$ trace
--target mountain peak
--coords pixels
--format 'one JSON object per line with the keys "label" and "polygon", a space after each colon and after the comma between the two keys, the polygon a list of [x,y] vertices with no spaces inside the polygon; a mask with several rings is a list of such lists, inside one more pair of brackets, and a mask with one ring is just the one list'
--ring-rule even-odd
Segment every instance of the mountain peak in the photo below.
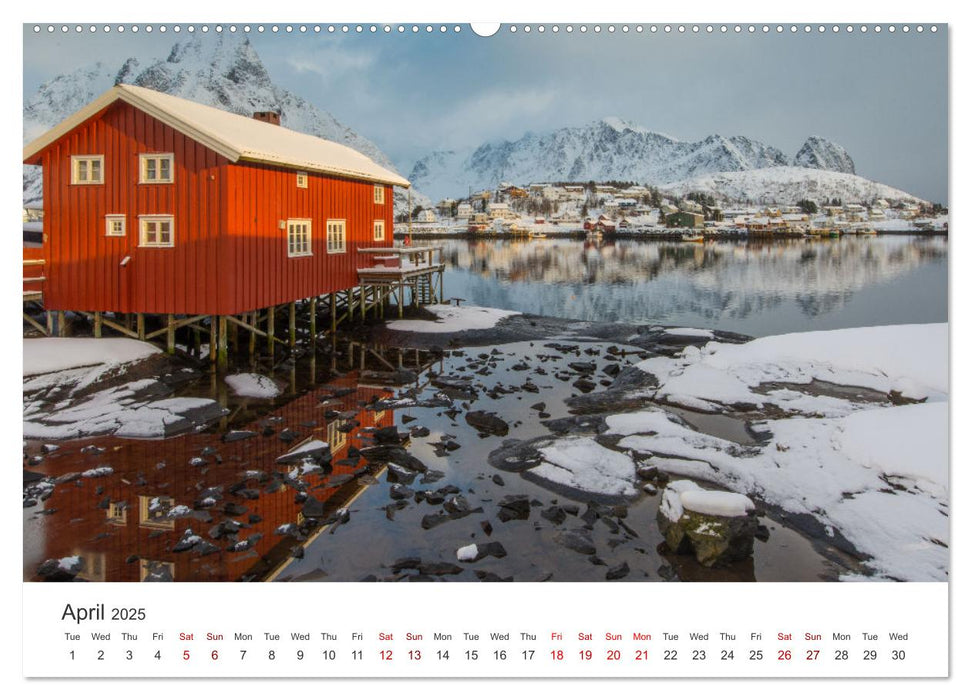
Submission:
{"label": "mountain peak", "polygon": [[843,147],[823,137],[814,135],[809,137],[795,156],[794,165],[810,168],[846,173],[855,174],[855,165],[852,159]]}

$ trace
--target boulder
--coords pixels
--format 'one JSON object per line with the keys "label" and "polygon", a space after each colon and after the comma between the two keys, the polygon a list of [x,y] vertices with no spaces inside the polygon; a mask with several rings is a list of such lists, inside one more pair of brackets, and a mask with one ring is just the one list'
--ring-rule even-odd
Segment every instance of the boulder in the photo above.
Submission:
{"label": "boulder", "polygon": [[705,490],[689,480],[671,481],[662,493],[657,518],[658,525],[670,551],[683,554],[693,553],[698,562],[707,567],[725,566],[752,556],[754,539],[759,525],[755,512],[755,506],[749,498],[742,494]]}
{"label": "boulder", "polygon": [[494,414],[483,411],[474,411],[466,414],[465,418],[467,423],[479,432],[491,435],[504,436],[508,434],[509,428],[508,424],[503,420]]}

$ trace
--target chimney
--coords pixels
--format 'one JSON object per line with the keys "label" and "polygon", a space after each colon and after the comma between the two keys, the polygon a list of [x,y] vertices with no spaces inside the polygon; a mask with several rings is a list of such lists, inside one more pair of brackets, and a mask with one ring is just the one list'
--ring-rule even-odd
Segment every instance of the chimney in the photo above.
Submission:
{"label": "chimney", "polygon": [[280,124],[280,113],[273,111],[260,111],[253,113],[253,118],[257,120],[279,126]]}

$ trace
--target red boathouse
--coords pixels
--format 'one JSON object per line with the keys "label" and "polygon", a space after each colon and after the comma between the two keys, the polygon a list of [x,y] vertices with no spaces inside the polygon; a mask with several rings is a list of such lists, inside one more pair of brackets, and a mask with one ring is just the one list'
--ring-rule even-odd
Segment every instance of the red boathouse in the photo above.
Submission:
{"label": "red boathouse", "polygon": [[[406,283],[426,300],[436,297],[431,275],[442,272],[427,250],[382,275],[385,259],[402,255],[390,249],[393,239],[393,186],[409,188],[410,182],[351,148],[280,126],[277,113],[258,112],[250,118],[136,86],[117,85],[24,148],[24,163],[43,167],[43,228],[41,295],[46,311],[73,312],[92,318],[97,336],[104,325],[141,339],[167,333],[172,347],[175,328],[209,323],[208,331],[224,350],[226,321],[273,340],[275,307],[288,304],[293,343],[293,302],[310,299],[312,328],[316,325],[316,299],[327,296],[333,325],[339,304],[347,316],[379,307],[394,293],[400,309]],[[145,316],[161,317],[162,330],[147,331]],[[359,270],[369,273],[368,287],[363,286]]]}

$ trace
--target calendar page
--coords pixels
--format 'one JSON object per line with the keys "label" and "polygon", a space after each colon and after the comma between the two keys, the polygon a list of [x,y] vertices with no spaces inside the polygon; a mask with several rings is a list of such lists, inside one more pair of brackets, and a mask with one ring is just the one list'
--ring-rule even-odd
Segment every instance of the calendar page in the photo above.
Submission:
{"label": "calendar page", "polygon": [[949,35],[947,15],[854,18],[756,22],[752,11],[681,20],[634,5],[562,19],[510,14],[495,23],[406,9],[261,8],[263,22],[244,11],[164,22],[70,9],[22,19],[23,373],[22,424],[22,675],[29,691],[101,684],[166,679],[161,692],[204,678],[263,696],[270,687],[250,680],[450,679],[471,693],[470,679],[670,679],[671,693],[693,679],[947,679],[950,673],[951,480],[949,274]]}

